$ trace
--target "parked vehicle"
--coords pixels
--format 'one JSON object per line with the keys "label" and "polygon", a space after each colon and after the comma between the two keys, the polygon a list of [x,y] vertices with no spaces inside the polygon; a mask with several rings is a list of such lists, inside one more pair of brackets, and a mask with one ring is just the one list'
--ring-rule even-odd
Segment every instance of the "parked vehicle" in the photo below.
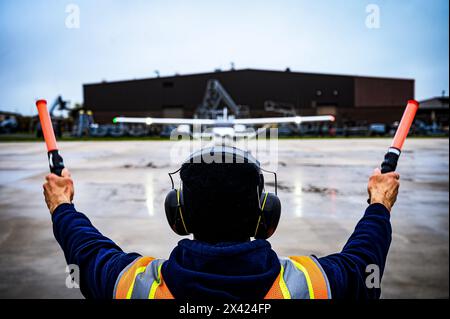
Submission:
{"label": "parked vehicle", "polygon": [[375,123],[369,125],[369,129],[368,130],[369,136],[382,136],[386,135],[387,131],[386,125],[381,123]]}
{"label": "parked vehicle", "polygon": [[18,123],[16,117],[13,115],[9,115],[0,121],[0,133],[3,134],[7,134],[14,133],[18,127]]}

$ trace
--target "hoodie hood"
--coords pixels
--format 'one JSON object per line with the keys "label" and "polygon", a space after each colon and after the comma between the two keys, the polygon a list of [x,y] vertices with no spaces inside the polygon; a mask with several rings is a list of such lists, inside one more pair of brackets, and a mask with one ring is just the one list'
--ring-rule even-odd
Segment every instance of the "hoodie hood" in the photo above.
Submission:
{"label": "hoodie hood", "polygon": [[263,299],[280,272],[280,263],[276,253],[272,250],[269,242],[265,240],[256,240],[247,242],[210,244],[195,240],[184,239],[179,242],[172,252],[168,260],[163,264],[162,271],[163,279],[176,299],[189,299],[216,300],[231,299],[235,300],[242,299]]}

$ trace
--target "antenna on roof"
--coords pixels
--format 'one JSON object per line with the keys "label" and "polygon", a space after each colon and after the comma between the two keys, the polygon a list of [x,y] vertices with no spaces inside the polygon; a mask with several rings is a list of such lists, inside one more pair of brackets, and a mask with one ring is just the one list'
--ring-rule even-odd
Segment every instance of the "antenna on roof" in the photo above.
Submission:
{"label": "antenna on roof", "polygon": [[155,70],[154,73],[157,75],[155,76],[159,78],[160,77],[160,73],[159,70]]}

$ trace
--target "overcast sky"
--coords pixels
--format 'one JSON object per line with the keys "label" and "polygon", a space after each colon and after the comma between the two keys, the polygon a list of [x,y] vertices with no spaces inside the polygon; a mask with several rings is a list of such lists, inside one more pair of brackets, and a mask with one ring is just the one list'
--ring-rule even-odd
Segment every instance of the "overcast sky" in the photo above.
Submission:
{"label": "overcast sky", "polygon": [[[293,71],[299,71],[411,78],[416,79],[416,99],[440,96],[443,89],[448,96],[449,82],[449,39],[448,0],[381,0],[247,1],[80,1],[48,1],[0,0],[0,110],[16,111],[28,114],[34,114],[34,100],[40,96],[52,101],[59,93],[73,103],[82,101],[82,83],[152,77],[158,69],[161,76],[212,71],[217,68],[228,70],[232,61],[237,69],[248,68],[283,70],[288,66]],[[379,7],[379,28],[374,28],[376,20],[366,23],[368,15],[373,16],[375,11],[365,12],[370,3]],[[76,14],[71,3],[79,7],[79,28],[73,28],[76,24]]]}

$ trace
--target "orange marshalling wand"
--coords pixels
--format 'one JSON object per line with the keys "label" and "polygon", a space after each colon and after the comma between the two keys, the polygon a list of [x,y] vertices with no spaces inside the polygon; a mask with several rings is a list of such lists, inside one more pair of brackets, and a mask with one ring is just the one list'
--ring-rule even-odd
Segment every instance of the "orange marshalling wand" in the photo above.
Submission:
{"label": "orange marshalling wand", "polygon": [[47,104],[46,100],[41,99],[35,102],[38,110],[39,117],[43,134],[47,148],[50,171],[55,174],[61,176],[61,173],[64,168],[63,158],[59,155],[54,132],[51,120],[49,113],[47,109]]}
{"label": "orange marshalling wand", "polygon": [[404,142],[405,141],[409,131],[414,119],[416,113],[419,107],[419,103],[414,100],[409,100],[401,120],[395,135],[391,146],[401,150]]}
{"label": "orange marshalling wand", "polygon": [[381,166],[381,172],[384,173],[395,171],[399,157],[401,153],[402,148],[419,107],[419,103],[414,100],[409,100],[401,120],[398,127],[390,148],[389,148],[384,160]]}

